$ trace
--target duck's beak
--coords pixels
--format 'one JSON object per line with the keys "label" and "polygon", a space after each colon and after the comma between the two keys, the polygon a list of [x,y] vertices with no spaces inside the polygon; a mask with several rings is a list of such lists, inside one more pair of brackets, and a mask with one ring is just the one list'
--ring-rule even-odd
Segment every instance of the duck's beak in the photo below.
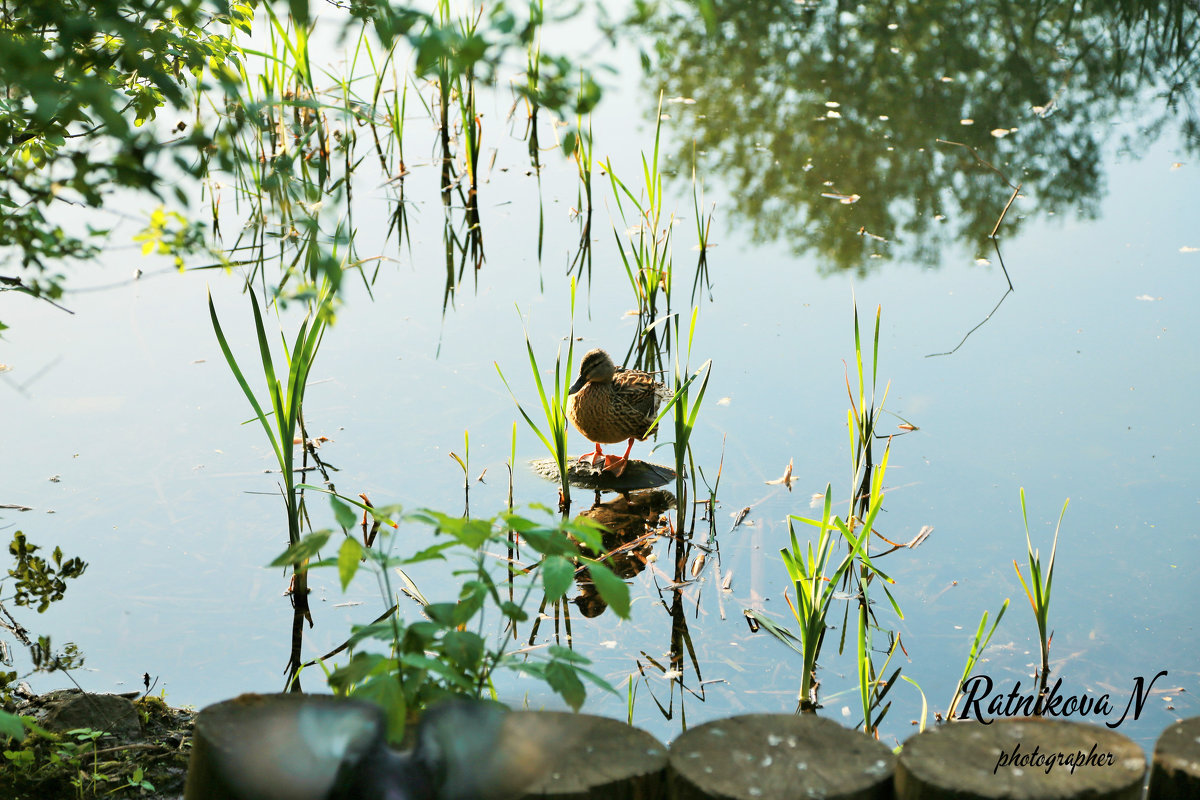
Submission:
{"label": "duck's beak", "polygon": [[580,390],[588,381],[585,375],[581,374],[575,382],[570,388],[568,394],[573,394]]}

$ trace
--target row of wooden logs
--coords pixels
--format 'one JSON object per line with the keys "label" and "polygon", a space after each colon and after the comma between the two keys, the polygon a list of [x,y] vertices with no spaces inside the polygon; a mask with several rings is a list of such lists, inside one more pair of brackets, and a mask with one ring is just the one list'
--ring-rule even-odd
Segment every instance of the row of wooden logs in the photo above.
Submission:
{"label": "row of wooden logs", "polygon": [[1036,718],[1000,719],[985,725],[974,721],[940,725],[909,738],[898,755],[879,742],[824,717],[805,715],[751,714],[709,722],[687,730],[666,749],[647,733],[614,720],[583,716],[572,717],[574,726],[588,726],[587,748],[574,750],[554,773],[544,778],[528,796],[559,799],[640,798],[770,800],[813,798],[869,800],[933,800],[978,798],[1128,800],[1179,800],[1200,798],[1200,717],[1178,722],[1166,730],[1156,745],[1147,793],[1145,756],[1139,746],[1117,731],[1089,724]]}
{"label": "row of wooden logs", "polygon": [[[564,800],[655,800],[835,798],[916,800],[958,798],[1175,800],[1200,797],[1200,717],[1176,722],[1161,735],[1154,753],[1147,790],[1147,760],[1140,746],[1115,730],[1084,723],[1034,718],[999,719],[985,725],[974,721],[940,725],[910,737],[898,755],[880,742],[825,718],[812,715],[752,714],[716,720],[686,730],[668,748],[648,733],[617,720],[583,714],[523,711],[503,714],[504,726],[493,735],[497,745],[463,769],[489,769],[506,775],[540,754],[546,763],[534,771],[533,783],[523,782],[525,797]],[[258,757],[246,762],[249,745],[272,740],[274,753],[295,752],[296,746],[268,728],[245,721],[269,719],[276,709],[319,700],[282,696],[246,696],[205,710],[197,720],[187,800],[242,796],[214,788],[208,777],[222,761],[243,759],[242,772],[259,774]],[[446,737],[471,736],[473,710],[465,717],[443,719]],[[303,783],[310,793],[287,790],[288,797],[342,797],[342,793],[324,791],[308,779]],[[425,794],[403,790],[401,797],[443,797],[437,790]],[[322,721],[314,728],[327,731],[332,723]],[[347,731],[344,716],[334,727]],[[372,726],[378,709],[369,708]],[[247,796],[264,797],[260,788]],[[363,761],[378,764],[380,756]]]}

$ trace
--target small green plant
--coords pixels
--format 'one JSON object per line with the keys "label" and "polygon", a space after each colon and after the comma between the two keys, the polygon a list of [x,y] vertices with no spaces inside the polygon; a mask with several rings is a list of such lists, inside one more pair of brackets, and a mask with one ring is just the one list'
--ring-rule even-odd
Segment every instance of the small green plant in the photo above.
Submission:
{"label": "small green plant", "polygon": [[[176,781],[181,784],[179,774],[187,762],[180,759],[179,750],[154,743],[121,744],[109,742],[110,734],[89,728],[79,728],[56,734],[28,722],[30,733],[22,739],[15,737],[2,752],[5,768],[1,785],[15,797],[63,797],[94,798],[130,791],[139,795],[155,791],[155,784],[148,778],[147,768],[159,770],[160,775],[174,769]],[[146,766],[138,761],[152,755],[155,760]]]}
{"label": "small green plant", "polygon": [[62,599],[67,587],[66,581],[81,577],[88,565],[79,558],[64,559],[62,548],[56,547],[50,556],[52,563],[36,554],[40,546],[28,541],[23,531],[16,531],[8,549],[14,560],[14,566],[8,570],[8,576],[15,579],[13,601],[18,606],[32,606],[36,604],[38,613],[44,613],[52,603]]}
{"label": "small green plant", "polygon": [[155,787],[150,781],[146,779],[144,769],[139,766],[134,768],[133,772],[127,777],[125,786],[121,788],[127,788],[137,790],[140,792],[151,792],[155,791]]}
{"label": "small green plant", "polygon": [[[470,566],[455,573],[462,580],[454,597],[432,602],[418,591],[407,591],[422,605],[419,619],[406,619],[398,603],[382,618],[369,625],[356,626],[347,643],[353,653],[348,663],[333,670],[327,678],[333,691],[375,701],[389,716],[389,738],[399,743],[409,716],[444,696],[495,696],[493,676],[497,669],[515,670],[542,680],[574,708],[579,708],[587,697],[583,679],[612,692],[605,680],[586,669],[588,660],[567,647],[551,646],[542,659],[506,651],[508,629],[529,619],[523,607],[536,590],[552,603],[562,599],[580,568],[585,568],[600,595],[621,618],[629,617],[629,588],[604,563],[584,555],[580,545],[596,552],[603,551],[599,526],[584,517],[571,521],[552,517],[544,521],[505,511],[489,519],[462,519],[428,509],[405,515],[398,506],[372,508],[344,497],[333,496],[334,513],[342,527],[352,527],[357,517],[350,504],[386,523],[379,548],[366,549],[352,536],[345,537],[335,557],[315,563],[311,567],[336,567],[343,587],[347,587],[364,562],[373,569],[386,603],[393,604],[389,573],[411,564],[457,554],[466,556]],[[523,584],[516,600],[506,599],[489,568],[496,562],[486,552],[487,546],[506,545],[508,531],[515,531],[542,559],[529,571],[510,565],[510,576]],[[320,531],[308,535],[274,561],[273,566],[304,563],[329,543],[330,531]],[[391,532],[393,524],[432,529],[434,542],[418,552],[400,556],[390,552],[402,538]],[[385,644],[387,652],[370,652],[358,648],[371,642]]]}
{"label": "small green plant", "polygon": [[989,616],[987,610],[983,612],[978,628],[973,638],[964,669],[946,713],[947,720],[952,719],[956,717],[958,701],[961,697],[963,684],[970,676],[1008,608],[1010,600],[1006,598],[999,611],[990,629],[986,627]]}
{"label": "small green plant", "polygon": [[1038,701],[1035,705],[1035,714],[1041,714],[1041,700],[1047,692],[1049,669],[1049,649],[1053,636],[1048,623],[1058,535],[1069,503],[1069,497],[1064,503],[1055,530],[1051,553],[1047,564],[1043,567],[1040,557],[1040,551],[1034,549],[1029,532],[1024,490],[1022,486],[1020,490],[1021,507],[1027,542],[1027,559],[1029,578],[1028,583],[1015,559],[1013,564],[1033,611],[1037,625],[1041,663],[1039,671],[1039,682]]}
{"label": "small green plant", "polygon": [[449,454],[450,458],[456,462],[462,470],[464,477],[464,508],[463,517],[469,516],[469,492],[470,488],[469,467],[469,457],[470,453],[469,436],[469,430],[464,430],[464,443],[463,454],[461,457],[452,451]]}

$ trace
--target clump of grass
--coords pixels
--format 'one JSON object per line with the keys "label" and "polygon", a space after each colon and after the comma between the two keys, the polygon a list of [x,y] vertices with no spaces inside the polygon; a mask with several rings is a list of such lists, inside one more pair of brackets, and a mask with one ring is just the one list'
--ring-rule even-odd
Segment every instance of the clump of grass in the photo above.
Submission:
{"label": "clump of grass", "polygon": [[[852,567],[857,555],[865,552],[867,535],[856,536],[839,518],[832,516],[831,486],[827,485],[822,516],[819,521],[793,515],[787,517],[791,547],[781,549],[780,553],[796,594],[795,604],[784,594],[798,625],[803,665],[800,693],[800,709],[812,713],[819,707],[816,697],[816,664],[824,638],[827,616],[839,583]],[[816,547],[810,540],[806,549],[802,548],[796,534],[793,522],[799,522],[817,527]],[[849,544],[847,552],[834,565],[833,552],[840,529]]]}
{"label": "clump of grass", "polygon": [[1069,503],[1069,498],[1064,502],[1055,530],[1051,553],[1047,564],[1043,567],[1040,557],[1040,551],[1034,549],[1029,532],[1024,489],[1020,488],[1021,507],[1027,542],[1027,563],[1029,571],[1028,583],[1015,559],[1013,564],[1034,613],[1038,631],[1041,662],[1039,673],[1038,701],[1035,705],[1035,714],[1040,715],[1042,708],[1041,700],[1046,695],[1049,675],[1049,649],[1053,635],[1048,625],[1057,541],[1062,522]]}
{"label": "clump of grass", "polygon": [[567,516],[570,507],[569,462],[567,447],[569,422],[566,409],[572,378],[574,334],[573,328],[576,282],[572,276],[570,294],[570,305],[571,323],[565,366],[562,359],[561,345],[556,355],[552,393],[548,394],[541,377],[541,371],[527,330],[525,336],[529,361],[541,404],[546,427],[545,431],[536,423],[517,398],[498,363],[494,362],[496,369],[523,417],[548,450],[558,469],[560,482],[560,511]]}
{"label": "clump of grass", "polygon": [[[832,514],[831,484],[826,486],[822,516],[819,520],[793,515],[788,518],[791,545],[780,552],[797,596],[796,604],[784,595],[799,626],[803,667],[800,695],[800,711],[813,712],[818,708],[816,669],[827,625],[826,618],[841,584],[854,573],[854,567],[859,567],[860,577],[877,575],[887,582],[892,582],[869,558],[867,546],[876,518],[882,509],[884,494],[882,487],[890,451],[888,447],[874,476],[871,499],[865,518],[860,521],[854,518],[847,522]],[[896,679],[898,672],[882,683],[877,680],[877,672],[873,664],[870,632],[873,626],[868,616],[869,602],[866,586],[869,581],[862,581],[857,599],[859,604],[857,668],[865,731],[876,731],[886,709],[872,719],[873,714]],[[804,550],[797,539],[793,522],[800,522],[817,528],[816,548],[811,541]],[[834,563],[833,550],[839,539],[845,541],[848,550]],[[889,659],[895,648],[894,641],[889,648]]]}
{"label": "clump of grass", "polygon": [[[642,153],[643,195],[637,195],[616,175],[610,160],[602,165],[609,176],[622,225],[628,232],[628,246],[621,231],[614,231],[619,253],[638,306],[640,328],[650,330],[657,319],[670,313],[673,267],[670,242],[674,217],[669,214],[664,215],[663,177],[659,167],[659,152],[661,132],[661,96],[653,150],[649,159]],[[631,203],[633,215],[626,215],[625,202]],[[660,297],[665,307],[659,310]],[[637,221],[631,225],[630,216]]]}

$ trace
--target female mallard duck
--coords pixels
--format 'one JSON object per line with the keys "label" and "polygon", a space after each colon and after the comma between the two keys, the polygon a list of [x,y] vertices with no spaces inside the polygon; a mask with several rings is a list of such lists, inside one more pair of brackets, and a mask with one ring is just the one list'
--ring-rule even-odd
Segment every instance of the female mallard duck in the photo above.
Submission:
{"label": "female mallard duck", "polygon": [[[595,444],[595,451],[580,457],[580,461],[589,460],[594,467],[603,458],[605,470],[611,470],[618,476],[624,472],[634,440],[644,440],[655,431],[648,429],[656,418],[661,401],[670,398],[670,392],[649,373],[616,367],[608,354],[603,349],[593,349],[583,357],[578,378],[570,389],[567,404],[567,415],[577,430]],[[627,439],[628,443],[626,453],[620,457],[603,454],[600,443],[616,443]]]}

